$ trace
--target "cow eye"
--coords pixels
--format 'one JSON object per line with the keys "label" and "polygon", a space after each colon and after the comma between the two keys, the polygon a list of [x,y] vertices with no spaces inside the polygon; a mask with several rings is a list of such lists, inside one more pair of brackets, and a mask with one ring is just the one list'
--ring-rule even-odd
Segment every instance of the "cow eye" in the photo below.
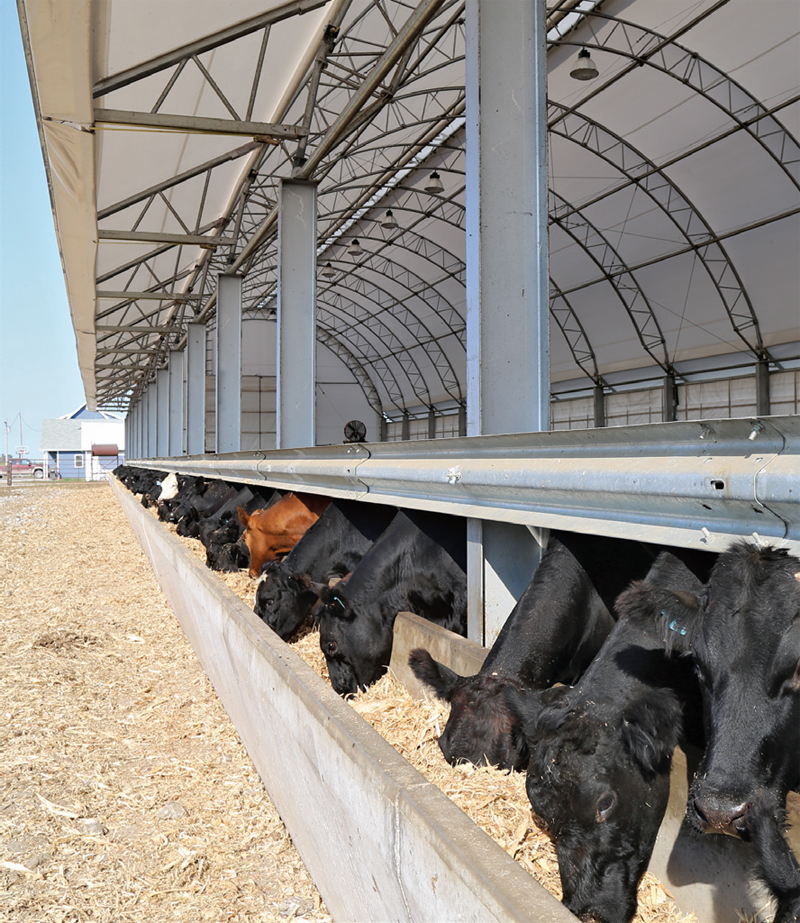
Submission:
{"label": "cow eye", "polygon": [[329,641],[326,646],[326,653],[328,656],[332,656],[337,652],[338,646],[336,641]]}
{"label": "cow eye", "polygon": [[612,811],[616,803],[616,797],[614,793],[610,792],[606,792],[598,799],[596,806],[596,817],[599,822],[604,821]]}

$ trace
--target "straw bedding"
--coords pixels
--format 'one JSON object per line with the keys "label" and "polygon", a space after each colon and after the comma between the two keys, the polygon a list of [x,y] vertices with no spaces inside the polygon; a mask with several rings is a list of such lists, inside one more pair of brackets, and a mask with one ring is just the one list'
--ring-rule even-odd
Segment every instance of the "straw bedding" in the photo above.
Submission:
{"label": "straw bedding", "polygon": [[[0,690],[0,914],[13,921],[213,921],[330,921],[326,909],[225,713],[180,630],[109,488],[105,485],[37,485],[0,494],[0,566],[4,571]],[[435,700],[417,701],[389,674],[374,687],[350,700],[353,707],[431,782],[439,787],[532,875],[560,898],[557,864],[549,836],[535,824],[525,792],[524,774],[470,766],[450,767],[436,744],[447,717],[447,706]],[[659,882],[648,874],[640,886],[637,923],[693,923],[696,917],[679,912]],[[310,632],[293,646],[326,679],[317,633]],[[219,577],[251,607],[255,582],[243,571]],[[180,539],[203,561],[206,551],[198,540]]]}
{"label": "straw bedding", "polygon": [[290,920],[330,922],[331,918],[233,728],[180,629],[108,485],[65,483],[0,489],[0,879],[0,919],[14,923],[269,923]]}

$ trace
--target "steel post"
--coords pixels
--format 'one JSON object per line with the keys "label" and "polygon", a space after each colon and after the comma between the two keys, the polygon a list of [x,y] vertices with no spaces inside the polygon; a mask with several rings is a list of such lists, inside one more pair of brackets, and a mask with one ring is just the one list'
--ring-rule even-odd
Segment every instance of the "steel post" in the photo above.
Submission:
{"label": "steel post", "polygon": [[[549,291],[548,278],[545,0],[505,0],[466,0],[466,119],[467,435],[546,431],[549,427]],[[470,608],[484,601],[484,632],[470,637],[490,645],[534,570],[539,550],[526,530],[483,524],[471,525],[468,558]],[[473,632],[480,620],[473,612],[469,620]],[[512,100],[515,118],[507,118]]]}
{"label": "steel post", "polygon": [[191,323],[187,325],[186,350],[184,373],[186,384],[186,452],[190,455],[200,455],[205,451],[206,379],[205,371],[206,331],[205,323]]}
{"label": "steel post", "polygon": [[171,350],[169,357],[169,434],[168,438],[169,450],[169,455],[174,457],[184,454],[184,362],[185,356],[183,351]]}
{"label": "steel post", "polygon": [[315,445],[316,311],[316,183],[284,179],[281,183],[278,246],[278,308],[276,426],[276,445],[279,449]]}
{"label": "steel post", "polygon": [[157,414],[156,449],[159,456],[165,457],[170,455],[169,447],[170,401],[169,373],[168,369],[159,369],[156,374]]}
{"label": "steel post", "polygon": [[158,398],[156,380],[154,379],[148,384],[147,391],[147,440],[146,455],[150,457],[158,454],[157,447]]}
{"label": "steel post", "polygon": [[242,276],[221,274],[218,278],[216,342],[215,443],[217,452],[239,451],[241,443],[241,338]]}

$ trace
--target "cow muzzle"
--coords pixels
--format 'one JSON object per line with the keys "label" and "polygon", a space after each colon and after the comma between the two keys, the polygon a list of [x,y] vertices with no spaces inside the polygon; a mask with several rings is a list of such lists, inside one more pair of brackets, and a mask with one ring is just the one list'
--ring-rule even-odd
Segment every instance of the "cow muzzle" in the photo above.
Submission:
{"label": "cow muzzle", "polygon": [[689,801],[688,807],[692,814],[692,819],[696,827],[704,833],[729,835],[745,840],[749,839],[747,818],[751,805],[746,801],[736,804],[726,804],[722,800],[709,796],[705,797],[697,796]]}

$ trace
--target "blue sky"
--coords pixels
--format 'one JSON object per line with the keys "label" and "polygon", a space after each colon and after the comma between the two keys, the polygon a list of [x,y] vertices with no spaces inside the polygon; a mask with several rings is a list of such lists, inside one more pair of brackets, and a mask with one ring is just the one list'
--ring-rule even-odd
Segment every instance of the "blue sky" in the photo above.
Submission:
{"label": "blue sky", "polygon": [[[9,422],[8,446],[12,455],[20,442],[20,415],[22,420],[22,439],[30,457],[41,457],[39,442],[42,420],[72,412],[85,401],[51,208],[15,4],[7,0],[0,2],[0,423]],[[0,425],[0,453],[4,453],[6,428]]]}

